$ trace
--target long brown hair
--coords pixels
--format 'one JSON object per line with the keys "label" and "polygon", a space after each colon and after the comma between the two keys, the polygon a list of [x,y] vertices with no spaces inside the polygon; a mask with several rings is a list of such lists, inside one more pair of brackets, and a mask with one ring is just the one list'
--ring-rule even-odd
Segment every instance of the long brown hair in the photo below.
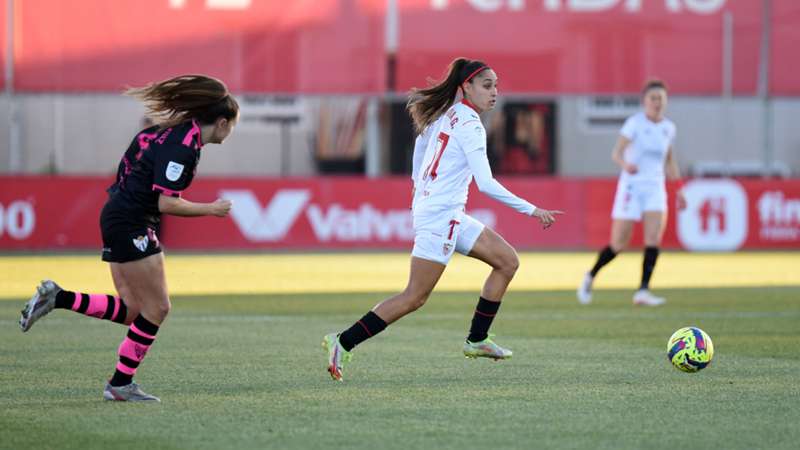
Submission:
{"label": "long brown hair", "polygon": [[125,94],[142,101],[147,109],[146,115],[163,128],[173,126],[193,118],[203,124],[212,124],[221,117],[231,120],[238,116],[239,106],[223,82],[215,78],[203,75],[183,75],[155,83],[151,83],[143,87],[126,89]]}
{"label": "long brown hair", "polygon": [[489,68],[484,62],[460,57],[453,60],[448,67],[445,78],[438,83],[429,79],[430,86],[424,89],[412,88],[409,94],[409,99],[406,107],[413,121],[417,132],[421,132],[434,121],[452,105],[456,97],[459,87],[466,81],[472,82],[471,79],[480,72]]}

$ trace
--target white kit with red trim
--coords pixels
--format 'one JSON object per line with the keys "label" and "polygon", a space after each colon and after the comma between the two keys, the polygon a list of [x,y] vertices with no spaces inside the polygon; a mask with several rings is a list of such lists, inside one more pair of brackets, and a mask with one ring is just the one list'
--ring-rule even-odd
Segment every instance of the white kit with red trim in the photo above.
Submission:
{"label": "white kit with red trim", "polygon": [[467,199],[469,186],[474,176],[480,191],[524,214],[532,214],[535,209],[533,205],[511,193],[493,178],[486,154],[486,132],[475,107],[465,99],[451,107],[418,136],[415,143],[412,176],[415,188],[413,207],[414,216],[426,216],[449,210],[464,209]]}
{"label": "white kit with red trim", "polygon": [[463,102],[455,104],[430,125],[424,131],[416,140],[414,151],[414,168],[413,173],[415,189],[414,214],[434,214],[441,211],[462,207],[466,204],[469,184],[473,178],[465,155],[474,151],[485,151],[485,129],[476,111]]}

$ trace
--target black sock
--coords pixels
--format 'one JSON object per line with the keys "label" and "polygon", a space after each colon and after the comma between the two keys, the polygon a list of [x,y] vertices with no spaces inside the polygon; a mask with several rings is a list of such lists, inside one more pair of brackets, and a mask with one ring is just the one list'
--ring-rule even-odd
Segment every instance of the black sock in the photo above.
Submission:
{"label": "black sock", "polygon": [[55,308],[67,309],[71,309],[75,300],[75,293],[70,291],[62,290],[56,294]]}
{"label": "black sock", "polygon": [[640,289],[649,289],[649,285],[650,279],[656,263],[659,253],[659,247],[646,247],[644,253],[641,282]]}
{"label": "black sock", "polygon": [[345,350],[349,351],[360,343],[381,332],[387,327],[387,323],[371,310],[347,330],[346,330],[339,335],[339,341]]}
{"label": "black sock", "polygon": [[110,385],[115,387],[124,386],[132,383],[132,376],[124,373],[116,369],[109,383]]}
{"label": "black sock", "polygon": [[488,335],[488,331],[494,318],[498,311],[501,303],[490,301],[482,297],[480,298],[474,313],[469,334],[467,340],[473,343],[483,341]]}
{"label": "black sock", "polygon": [[607,246],[601,250],[598,255],[598,258],[594,266],[591,270],[590,273],[592,277],[595,277],[601,268],[615,258],[617,254],[612,250],[610,246]]}

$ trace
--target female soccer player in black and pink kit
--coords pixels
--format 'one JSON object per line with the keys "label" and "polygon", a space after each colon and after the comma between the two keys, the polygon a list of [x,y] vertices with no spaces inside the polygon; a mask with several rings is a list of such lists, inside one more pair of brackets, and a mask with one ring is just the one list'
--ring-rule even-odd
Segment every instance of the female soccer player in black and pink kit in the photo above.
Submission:
{"label": "female soccer player in black and pink kit", "polygon": [[23,310],[19,323],[23,332],[28,331],[35,322],[55,308],[70,309],[81,314],[128,325],[127,334],[118,349],[119,361],[112,377],[105,386],[103,395],[106,400],[129,401],[160,401],[157,397],[144,393],[132,379],[138,367],[155,340],[160,327],[171,308],[164,271],[164,258],[157,235],[162,214],[190,217],[201,216],[226,217],[231,207],[230,201],[219,199],[211,203],[193,203],[182,198],[182,192],[191,185],[204,143],[221,143],[230,135],[238,119],[239,105],[220,80],[200,75],[185,75],[130,90],[126,94],[143,101],[156,125],[138,132],[120,162],[115,182],[108,190],[109,196],[99,218],[103,242],[102,259],[110,264],[111,274],[119,297],[103,294],[91,294],[67,291],[51,280],[44,280]]}

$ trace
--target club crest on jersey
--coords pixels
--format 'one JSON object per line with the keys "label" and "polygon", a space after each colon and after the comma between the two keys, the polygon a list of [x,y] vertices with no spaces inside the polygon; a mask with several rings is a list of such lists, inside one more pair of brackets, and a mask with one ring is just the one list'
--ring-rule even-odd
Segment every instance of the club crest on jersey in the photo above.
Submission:
{"label": "club crest on jersey", "polygon": [[138,236],[132,240],[133,243],[136,248],[143,252],[145,252],[148,246],[149,240],[150,239],[146,236]]}
{"label": "club crest on jersey", "polygon": [[166,178],[170,181],[177,181],[180,177],[183,172],[184,166],[183,164],[175,163],[177,162],[170,161],[167,166],[166,171]]}

